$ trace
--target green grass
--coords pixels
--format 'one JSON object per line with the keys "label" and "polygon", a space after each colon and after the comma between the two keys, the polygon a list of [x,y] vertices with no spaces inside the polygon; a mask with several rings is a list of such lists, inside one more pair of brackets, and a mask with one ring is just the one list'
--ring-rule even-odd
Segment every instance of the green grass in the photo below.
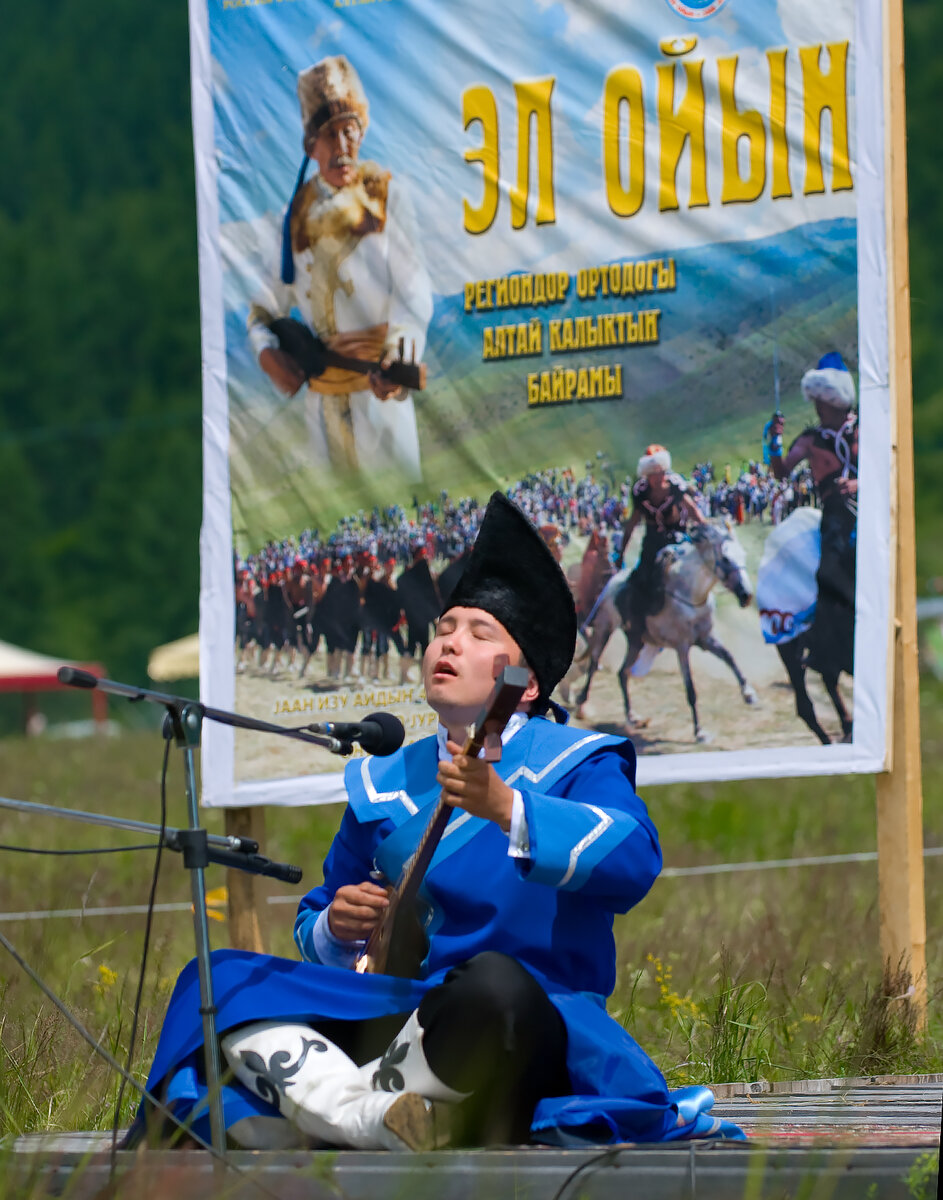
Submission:
{"label": "green grass", "polygon": [[[925,859],[930,1003],[927,1035],[915,1036],[906,1004],[884,999],[905,992],[907,980],[881,978],[876,862],[663,879],[619,927],[620,979],[611,1006],[674,1083],[943,1071],[943,1032],[938,1015],[943,955],[939,918],[943,896],[937,858]],[[875,849],[874,781],[860,777],[672,787],[653,790],[647,798],[661,834],[667,862],[673,865],[813,856]],[[925,845],[942,844],[943,686],[925,680],[922,696],[922,723]]]}
{"label": "green grass", "polygon": [[[664,1069],[671,1083],[943,1071],[943,1036],[935,1002],[943,975],[943,890],[937,858],[926,859],[930,1015],[927,1035],[915,1036],[902,1003],[886,1000],[878,954],[877,864],[867,863],[661,879],[643,903],[617,923],[620,974],[610,1008]],[[874,782],[869,777],[667,786],[645,794],[660,831],[666,863],[673,866],[832,854],[875,849]],[[119,1083],[10,958],[0,950],[0,1132],[109,1128]],[[144,918],[88,916],[2,923],[0,929],[120,1061],[127,1049]],[[0,741],[0,791],[10,797],[158,821],[161,741],[157,732],[135,731],[107,741],[57,742],[10,737]],[[0,912],[146,903],[153,856],[149,852],[58,858],[0,852]],[[134,1071],[144,1079],[173,980],[193,951],[192,917],[186,911],[157,914]],[[340,815],[337,808],[267,809],[266,854],[304,866],[307,888],[320,881],[319,865]],[[925,679],[922,690],[926,845],[943,845],[943,684]],[[138,841],[116,831],[0,810],[0,843],[63,849]],[[178,856],[166,852],[157,900],[188,904],[190,882]],[[291,904],[264,908],[270,950],[293,957]],[[172,751],[169,823],[186,825],[180,756]],[[226,922],[210,921],[214,945],[228,945]],[[222,831],[222,813],[205,813],[210,830]],[[224,884],[223,871],[210,867],[208,888]],[[127,1121],[136,1101],[126,1093],[121,1121]],[[264,885],[272,893],[287,894],[285,885]]]}

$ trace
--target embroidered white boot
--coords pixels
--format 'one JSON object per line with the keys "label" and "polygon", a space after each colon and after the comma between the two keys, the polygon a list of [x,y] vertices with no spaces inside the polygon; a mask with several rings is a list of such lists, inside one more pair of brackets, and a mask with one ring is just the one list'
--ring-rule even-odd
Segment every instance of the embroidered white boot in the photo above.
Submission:
{"label": "embroidered white boot", "polygon": [[471,1093],[460,1092],[450,1087],[435,1075],[426,1058],[422,1043],[424,1031],[419,1022],[417,1009],[409,1017],[405,1025],[382,1056],[360,1069],[365,1083],[375,1091],[397,1095],[417,1095],[429,1102],[431,1143],[425,1147],[430,1149],[448,1145],[450,1130],[449,1107],[468,1097]]}
{"label": "embroidered white boot", "polygon": [[308,1026],[270,1021],[243,1026],[221,1038],[222,1052],[240,1082],[272,1105],[301,1132],[325,1145],[344,1148],[401,1150],[431,1148],[431,1117],[422,1097],[411,1093],[395,1094],[373,1091],[357,1065],[335,1045]]}

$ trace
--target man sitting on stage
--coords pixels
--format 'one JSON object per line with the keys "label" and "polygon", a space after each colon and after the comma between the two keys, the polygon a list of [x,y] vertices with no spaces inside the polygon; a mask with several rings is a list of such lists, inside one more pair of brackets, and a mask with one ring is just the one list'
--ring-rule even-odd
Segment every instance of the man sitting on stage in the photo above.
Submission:
{"label": "man sitting on stage", "polygon": [[[468,1145],[594,1141],[657,1141],[716,1134],[741,1137],[737,1129],[706,1116],[713,1097],[705,1087],[670,1095],[658,1069],[604,1007],[617,977],[612,919],[645,896],[662,866],[656,831],[634,789],[634,752],[629,741],[545,720],[552,691],[570,663],[576,638],[575,608],[565,578],[540,536],[517,507],[495,492],[466,567],[422,661],[427,700],[440,717],[440,732],[386,757],[350,762],[345,779],[350,801],[324,865],[324,883],[301,901],[294,934],[306,964],[228,950],[214,954],[213,974],[223,1053],[235,1077],[224,1089],[224,1112],[230,1138],[243,1147],[303,1143],[357,1148],[420,1149],[436,1144]],[[416,980],[353,971],[355,961],[389,901],[382,880],[394,880],[417,844],[440,793],[455,810],[422,885],[428,950]],[[197,972],[192,963],[178,981],[149,1081],[202,1133],[205,1126]],[[521,703],[505,729],[498,763],[462,754],[465,732],[493,691],[496,658],[503,655],[530,672]]]}

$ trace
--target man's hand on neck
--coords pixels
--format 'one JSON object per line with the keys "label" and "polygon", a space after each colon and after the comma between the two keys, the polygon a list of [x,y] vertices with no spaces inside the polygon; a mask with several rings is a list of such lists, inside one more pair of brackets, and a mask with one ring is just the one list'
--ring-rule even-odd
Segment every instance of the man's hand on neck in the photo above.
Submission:
{"label": "man's hand on neck", "polygon": [[493,821],[505,832],[509,832],[513,802],[513,791],[499,777],[492,766],[483,759],[470,757],[462,753],[462,744],[453,740],[451,732],[445,747],[453,756],[452,761],[440,761],[437,779],[442,789],[442,800],[452,807],[460,808],[472,815]]}

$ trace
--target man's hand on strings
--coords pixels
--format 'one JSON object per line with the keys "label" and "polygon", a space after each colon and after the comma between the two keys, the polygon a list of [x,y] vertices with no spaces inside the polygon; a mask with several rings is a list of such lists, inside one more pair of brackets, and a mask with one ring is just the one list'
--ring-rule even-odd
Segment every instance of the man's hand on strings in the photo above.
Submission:
{"label": "man's hand on strings", "polygon": [[503,782],[489,763],[483,759],[463,755],[461,746],[449,740],[446,747],[453,756],[452,762],[440,761],[437,779],[441,787],[443,801],[454,808],[459,807],[475,816],[494,821],[505,832],[509,831],[513,801],[513,791]]}
{"label": "man's hand on strings", "polygon": [[392,351],[388,351],[381,360],[379,366],[379,370],[371,372],[368,378],[371,390],[378,399],[384,401],[394,398],[398,400],[404,399],[406,395],[406,389],[386,378],[380,372],[388,369],[394,361],[395,357]]}
{"label": "man's hand on strings", "polygon": [[356,941],[368,938],[389,906],[388,889],[369,881],[358,884],[339,887],[328,909],[328,923],[331,933],[337,938],[344,941]]}

